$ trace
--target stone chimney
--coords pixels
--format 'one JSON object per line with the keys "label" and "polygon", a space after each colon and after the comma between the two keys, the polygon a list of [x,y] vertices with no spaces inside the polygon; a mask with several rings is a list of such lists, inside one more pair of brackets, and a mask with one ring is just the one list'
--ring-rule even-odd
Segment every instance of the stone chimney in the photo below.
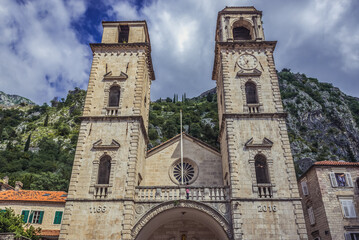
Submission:
{"label": "stone chimney", "polygon": [[15,184],[15,191],[18,191],[22,189],[23,185],[24,184],[20,181],[16,181]]}
{"label": "stone chimney", "polygon": [[7,190],[6,185],[8,185],[8,183],[9,177],[7,176],[5,176],[2,181],[0,181],[1,184],[2,182],[1,187],[1,191],[6,191]]}
{"label": "stone chimney", "polygon": [[6,176],[3,178],[3,183],[6,184],[8,184],[9,178],[10,177]]}

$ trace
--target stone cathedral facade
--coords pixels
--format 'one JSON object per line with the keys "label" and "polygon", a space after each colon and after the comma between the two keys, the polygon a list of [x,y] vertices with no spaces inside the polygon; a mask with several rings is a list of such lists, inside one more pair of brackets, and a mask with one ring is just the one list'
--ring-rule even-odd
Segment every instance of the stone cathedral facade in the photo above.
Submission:
{"label": "stone cathedral facade", "polygon": [[[285,121],[286,115],[283,110],[273,57],[276,42],[265,40],[260,12],[253,7],[227,7],[218,13],[213,77],[216,82],[220,128],[220,151],[193,137],[183,133],[183,166],[180,161],[180,134],[146,152],[150,93],[150,86],[155,77],[152,65],[150,39],[145,21],[117,22],[103,22],[103,35],[101,43],[91,45],[93,59],[86,99],[67,200],[59,239],[188,240],[238,240],[279,239],[292,240],[307,239],[304,220]],[[181,185],[182,167],[185,185]]]}

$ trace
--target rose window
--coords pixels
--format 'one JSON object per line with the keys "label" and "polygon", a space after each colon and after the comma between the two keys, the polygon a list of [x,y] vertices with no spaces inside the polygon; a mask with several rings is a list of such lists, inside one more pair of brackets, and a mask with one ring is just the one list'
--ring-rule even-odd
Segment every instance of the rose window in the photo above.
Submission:
{"label": "rose window", "polygon": [[[183,182],[186,183],[190,182],[193,178],[195,174],[195,172],[194,168],[190,163],[184,162],[183,165]],[[181,183],[181,176],[182,172],[181,163],[177,163],[179,164],[175,165],[173,172],[174,177],[176,178],[179,183]]]}

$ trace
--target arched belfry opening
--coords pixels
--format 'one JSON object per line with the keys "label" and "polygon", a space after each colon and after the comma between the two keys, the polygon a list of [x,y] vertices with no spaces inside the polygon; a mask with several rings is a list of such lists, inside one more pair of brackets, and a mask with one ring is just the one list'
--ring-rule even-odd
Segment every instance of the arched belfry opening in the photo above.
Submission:
{"label": "arched belfry opening", "polygon": [[248,22],[243,20],[238,20],[240,21],[237,21],[233,24],[232,29],[233,40],[250,40],[254,39],[253,36],[253,29],[252,25]]}
{"label": "arched belfry opening", "polygon": [[258,97],[256,84],[254,82],[248,81],[245,85],[246,100],[247,104],[254,104],[258,103]]}
{"label": "arched belfry opening", "polygon": [[120,87],[118,86],[113,86],[110,88],[109,97],[109,104],[108,102],[109,107],[117,107],[119,106],[120,96]]}
{"label": "arched belfry opening", "polygon": [[267,161],[265,156],[261,154],[257,154],[255,157],[255,168],[257,184],[265,184],[270,183]]}
{"label": "arched belfry opening", "polygon": [[98,184],[109,184],[109,181],[111,169],[111,157],[107,155],[104,155],[100,160],[98,174]]}
{"label": "arched belfry opening", "polygon": [[[192,202],[184,202],[180,201],[175,206],[172,201],[160,205],[151,210],[142,217],[135,226],[132,231],[132,234],[135,240],[173,239],[200,239],[223,240],[227,240],[231,239],[231,233],[225,231],[230,231],[228,227],[228,222],[211,208],[200,203]],[[158,213],[151,218],[147,217],[152,215],[152,211]]]}

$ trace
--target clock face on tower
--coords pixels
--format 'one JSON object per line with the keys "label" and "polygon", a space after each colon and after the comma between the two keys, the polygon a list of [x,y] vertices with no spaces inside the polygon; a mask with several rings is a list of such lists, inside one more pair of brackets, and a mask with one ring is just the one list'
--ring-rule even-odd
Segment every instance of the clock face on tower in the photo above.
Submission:
{"label": "clock face on tower", "polygon": [[248,54],[244,54],[239,57],[238,61],[237,61],[239,66],[243,69],[247,70],[254,69],[257,65],[258,62],[256,58],[252,55]]}

